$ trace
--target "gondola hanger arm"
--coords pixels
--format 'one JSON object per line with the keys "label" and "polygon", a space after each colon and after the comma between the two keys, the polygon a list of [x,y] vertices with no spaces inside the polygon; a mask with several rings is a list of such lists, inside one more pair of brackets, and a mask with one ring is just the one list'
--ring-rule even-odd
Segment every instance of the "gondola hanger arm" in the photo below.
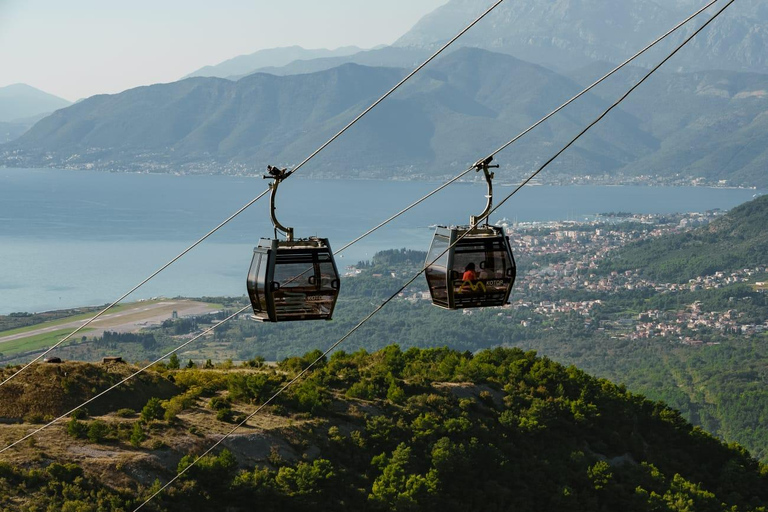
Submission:
{"label": "gondola hanger arm", "polygon": [[477,172],[483,171],[487,185],[487,193],[486,197],[487,201],[484,211],[479,215],[470,217],[470,227],[473,229],[485,220],[487,225],[489,215],[493,206],[493,190],[492,181],[494,177],[494,173],[488,170],[492,168],[499,168],[499,165],[490,165],[493,160],[493,156],[490,156],[475,163],[474,167]]}
{"label": "gondola hanger arm", "polygon": [[290,243],[294,238],[294,232],[293,228],[283,226],[276,218],[276,207],[275,203],[277,191],[280,183],[292,174],[295,171],[287,171],[287,169],[281,169],[275,166],[268,165],[267,169],[268,175],[263,176],[263,179],[270,179],[274,180],[269,186],[271,192],[270,199],[270,213],[275,232],[275,238],[277,238],[278,231],[282,232]]}

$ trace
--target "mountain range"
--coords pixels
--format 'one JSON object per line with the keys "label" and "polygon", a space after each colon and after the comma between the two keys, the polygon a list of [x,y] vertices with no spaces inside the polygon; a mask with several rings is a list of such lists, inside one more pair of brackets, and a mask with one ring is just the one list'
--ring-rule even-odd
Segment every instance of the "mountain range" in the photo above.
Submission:
{"label": "mountain range", "polygon": [[[47,117],[14,142],[0,146],[0,163],[23,168],[34,165],[184,172],[260,173],[267,164],[291,165],[305,157],[373,101],[482,7],[467,0],[452,0],[423,19],[393,46],[364,51],[346,47],[335,51],[280,48],[244,56],[192,73],[230,77],[192,77],[173,83],[136,88],[119,94],[95,96]],[[689,0],[661,4],[640,0],[617,3],[606,0],[523,0],[503,5],[460,41],[466,47],[451,51],[433,63],[313,162],[306,172],[317,177],[443,176],[455,173],[490,152],[609,69],[695,7]],[[762,37],[768,18],[765,6],[753,0],[742,0],[729,11],[583,139],[549,169],[552,176],[588,175],[616,180],[648,175],[689,182],[696,178],[733,185],[767,186],[768,75],[754,71],[764,70]],[[626,70],[548,122],[499,159],[509,179],[514,181],[543,161],[640,77],[643,67]],[[557,68],[559,72],[521,60],[513,55]],[[547,44],[539,35],[551,34]]]}
{"label": "mountain range", "polygon": [[[235,82],[212,78],[199,78],[135,89],[116,95],[95,96],[46,118],[12,145],[31,154],[43,147],[47,155],[77,164],[90,162],[117,167],[130,160],[131,165],[186,166],[228,166],[260,172],[266,162],[286,166],[317,147],[407,72],[397,68],[372,68],[349,64],[317,73],[281,77],[257,73]],[[525,127],[580,89],[576,83],[547,69],[508,56],[475,49],[463,49],[448,56],[416,78],[403,92],[365,119],[319,159],[320,172],[343,175],[388,177],[398,172],[413,174],[442,174],[463,168]],[[659,142],[639,128],[640,119],[619,111],[563,160],[562,167],[607,171],[656,150]],[[533,135],[504,166],[523,169],[551,149],[552,139],[564,140],[606,105],[604,101],[589,95]]]}
{"label": "mountain range", "polygon": [[25,122],[25,118],[32,118],[69,106],[71,102],[25,84],[13,84],[0,88],[0,122],[12,122],[21,123]]}
{"label": "mountain range", "polygon": [[[216,78],[197,78],[133,89],[120,94],[95,96],[43,119],[22,137],[5,147],[7,164],[16,166],[49,165],[91,166],[108,169],[261,172],[265,164],[290,165],[309,153],[406,74],[407,70],[347,64],[317,73],[281,76],[258,73],[233,81]],[[591,64],[566,76],[510,56],[464,47],[437,61],[325,152],[311,170],[312,175],[357,177],[438,176],[455,173],[491,151],[580,90],[583,83],[599,76],[606,64]],[[554,165],[550,173],[603,175],[608,173],[669,175],[679,173],[756,185],[765,185],[766,131],[761,129],[768,107],[768,76],[723,71],[703,73],[659,73]],[[566,109],[499,158],[512,180],[529,171],[602,111],[643,70],[633,69]]]}
{"label": "mountain range", "polygon": [[[633,0],[519,0],[502,4],[477,27],[462,38],[461,44],[506,53],[559,70],[566,70],[598,60],[621,62],[677,21],[685,18],[707,2],[692,0],[671,0],[665,1]],[[733,4],[723,16],[691,44],[689,49],[674,63],[678,70],[686,71],[712,69],[739,71],[768,72],[768,6],[761,0],[743,0]],[[430,48],[448,39],[487,7],[485,3],[472,0],[452,0],[425,17],[396,42],[395,46]],[[661,45],[659,50],[642,62],[647,64],[656,60],[694,30],[696,26],[690,25]],[[710,15],[715,11],[711,10],[704,15]],[[715,9],[725,4],[720,2]]]}
{"label": "mountain range", "polygon": [[248,75],[261,68],[284,66],[294,61],[327,58],[342,57],[359,53],[362,49],[355,46],[342,47],[334,50],[322,49],[306,49],[296,46],[260,50],[249,55],[241,55],[212,66],[206,66],[187,75],[183,78],[200,77],[214,77],[225,78]]}

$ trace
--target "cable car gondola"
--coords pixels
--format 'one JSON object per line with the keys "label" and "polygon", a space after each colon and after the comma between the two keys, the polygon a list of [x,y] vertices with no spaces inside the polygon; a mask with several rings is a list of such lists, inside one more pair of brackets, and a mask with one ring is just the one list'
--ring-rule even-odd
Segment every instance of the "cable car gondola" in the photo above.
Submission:
{"label": "cable car gondola", "polygon": [[[491,161],[492,157],[476,164],[477,171],[483,170],[488,187],[487,204],[482,214],[470,217],[470,226],[437,227],[427,256],[425,273],[433,304],[446,309],[459,309],[501,306],[507,304],[516,276],[516,265],[508,239],[502,227],[488,225],[488,216],[492,208],[492,180],[494,176],[489,170]],[[480,225],[484,220],[486,225]]]}
{"label": "cable car gondola", "polygon": [[[294,240],[293,228],[286,228],[277,221],[275,214],[275,198],[279,183],[290,175],[286,170],[268,166],[269,175],[263,178],[275,180],[271,185],[271,217],[275,230],[275,239],[261,239],[254,253],[247,280],[247,287],[255,318],[265,322],[276,322],[306,320],[331,320],[340,289],[340,279],[328,239],[314,237]],[[278,230],[285,235],[286,240],[278,240]]]}

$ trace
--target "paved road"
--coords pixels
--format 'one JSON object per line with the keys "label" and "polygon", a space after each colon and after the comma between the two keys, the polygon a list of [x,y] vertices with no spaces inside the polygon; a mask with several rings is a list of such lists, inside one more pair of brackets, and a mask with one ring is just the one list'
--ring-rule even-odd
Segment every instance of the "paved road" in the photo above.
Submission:
{"label": "paved road", "polygon": [[[146,305],[138,304],[134,307],[115,313],[107,313],[87,327],[89,336],[99,336],[106,330],[117,332],[133,332],[149,326],[159,324],[166,320],[171,318],[173,310],[177,312],[180,317],[194,316],[211,312],[214,308],[209,304],[193,301],[170,300]],[[86,320],[79,320],[40,328],[8,336],[0,336],[0,343],[21,339],[66,329],[74,330],[83,324]]]}

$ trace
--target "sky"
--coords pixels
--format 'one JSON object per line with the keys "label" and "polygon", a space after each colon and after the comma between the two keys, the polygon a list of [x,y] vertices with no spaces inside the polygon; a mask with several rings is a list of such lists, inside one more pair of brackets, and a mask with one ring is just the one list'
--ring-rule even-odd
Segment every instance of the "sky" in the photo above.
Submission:
{"label": "sky", "polygon": [[307,48],[334,48],[351,45],[367,48],[392,43],[424,16],[448,0],[389,0],[378,2],[367,0],[139,0],[0,0],[0,87],[15,83],[24,83],[72,101],[100,93],[116,93],[136,86],[174,81],[201,67],[267,48],[297,45]]}

